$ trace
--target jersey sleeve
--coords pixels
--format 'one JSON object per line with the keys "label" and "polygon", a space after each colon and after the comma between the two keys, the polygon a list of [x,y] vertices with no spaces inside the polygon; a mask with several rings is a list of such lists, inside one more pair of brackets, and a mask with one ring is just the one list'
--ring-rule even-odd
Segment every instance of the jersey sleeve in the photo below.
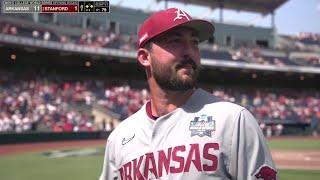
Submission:
{"label": "jersey sleeve", "polygon": [[242,109],[237,117],[235,123],[232,137],[231,150],[230,173],[233,179],[243,180],[250,179],[277,180],[277,171],[270,152],[263,134],[256,120],[250,112],[246,109]]}
{"label": "jersey sleeve", "polygon": [[115,158],[113,150],[113,144],[112,140],[108,139],[106,144],[104,160],[102,172],[100,176],[99,180],[114,180],[118,179],[117,173],[117,169],[115,163]]}

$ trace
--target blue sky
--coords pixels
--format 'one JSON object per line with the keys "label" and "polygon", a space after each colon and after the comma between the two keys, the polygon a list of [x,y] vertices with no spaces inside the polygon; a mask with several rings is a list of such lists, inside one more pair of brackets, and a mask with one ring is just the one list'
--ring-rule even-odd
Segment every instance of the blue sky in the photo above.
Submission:
{"label": "blue sky", "polygon": [[[276,10],[275,19],[277,30],[279,34],[289,34],[294,35],[300,32],[307,32],[320,33],[320,0],[290,0],[281,6]],[[224,10],[224,21],[227,22],[237,23],[247,25],[249,24],[257,26],[267,27],[271,27],[271,16],[269,15],[265,16],[255,13],[240,12],[228,10]],[[195,17],[211,19],[218,21],[219,19],[219,10],[210,11],[210,9],[205,7],[169,2],[169,7],[178,7],[186,11],[191,15]],[[164,2],[157,3],[156,0],[111,0],[110,3],[111,6],[118,5],[139,9],[159,10],[164,8]]]}

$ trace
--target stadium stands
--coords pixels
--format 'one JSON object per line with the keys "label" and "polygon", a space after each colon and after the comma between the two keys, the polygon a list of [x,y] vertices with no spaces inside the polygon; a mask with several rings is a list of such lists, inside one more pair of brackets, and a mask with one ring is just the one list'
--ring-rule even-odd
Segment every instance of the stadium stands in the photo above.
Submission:
{"label": "stadium stands", "polygon": [[35,29],[35,28],[20,26],[22,25],[11,23],[13,22],[0,21],[0,27],[2,27],[1,32],[1,33],[13,35],[18,36],[27,37],[31,37],[37,39],[41,39],[47,41],[60,41],[60,37],[54,32],[48,29],[43,29],[45,28],[39,29]]}
{"label": "stadium stands", "polygon": [[111,31],[106,32],[105,35],[94,35],[91,31],[87,30],[82,34],[79,34],[79,36],[75,37],[68,36],[63,34],[59,34],[49,29],[41,28],[37,28],[25,26],[21,26],[21,25],[6,21],[0,21],[1,33],[11,35],[26,37],[48,41],[52,41],[64,43],[70,43],[88,46],[95,47],[100,47],[116,49],[133,50],[135,46],[135,42],[133,37],[129,36],[124,36],[112,33]]}
{"label": "stadium stands", "polygon": [[[61,76],[46,74],[42,76],[18,74],[1,69],[0,74],[0,132],[25,132],[34,131],[67,132],[92,131],[101,130],[101,126],[96,124],[96,117],[92,116],[91,111],[96,106],[110,112],[116,113],[121,120],[135,112],[150,97],[145,87],[135,87],[135,85],[120,81],[112,84],[110,81],[92,78]],[[101,18],[95,22],[93,17],[85,25],[82,18],[68,19],[63,15],[56,17],[59,21],[53,21],[53,16],[38,15],[40,22],[36,22],[33,15],[27,14],[0,15],[0,35],[3,34],[10,38],[16,36],[32,39],[30,46],[35,43],[34,39],[47,43],[56,42],[52,48],[66,44],[70,45],[70,49],[89,48],[94,49],[88,54],[108,50],[101,59],[131,60],[135,57],[136,35],[132,35],[137,25],[129,27],[128,20],[123,17],[124,23],[108,22],[114,25],[109,27],[108,24],[100,25]],[[214,44],[214,40],[200,45],[201,56],[206,60],[227,63],[222,65],[235,64],[240,73],[251,70],[255,76],[257,68],[261,72],[261,65],[266,65],[274,71],[282,67],[291,66],[288,68],[320,67],[320,34],[302,33],[297,36],[279,36],[279,44],[276,49],[268,49],[252,44],[243,43],[240,38],[239,43],[226,45]],[[276,87],[270,88],[258,88],[230,87],[215,87],[212,93],[223,100],[237,103],[249,109],[256,117],[263,128],[272,123],[276,129],[281,129],[280,125],[305,123],[309,124],[316,119],[320,119],[320,95],[318,90],[307,90],[281,89]],[[229,29],[240,33],[229,37],[230,42],[239,40],[236,36],[249,29],[232,25],[221,24],[216,33]],[[106,130],[110,130],[117,124],[107,119],[102,128]],[[269,34],[270,29],[259,29],[251,28],[253,34]],[[73,51],[69,52],[64,48],[60,53],[80,54],[80,51]],[[134,10],[123,9],[120,11],[130,11],[134,16],[138,13]],[[283,73],[299,73],[301,69],[291,72],[284,69]],[[216,41],[224,41],[222,37],[215,37]],[[112,54],[108,54],[110,49],[114,50]],[[253,65],[246,69],[247,64]],[[301,73],[302,78],[308,77]],[[138,16],[136,20],[144,16]],[[221,66],[223,70],[227,67]]]}
{"label": "stadium stands", "polygon": [[[21,25],[8,20],[1,20],[0,17],[1,33],[13,35],[17,36],[30,37],[47,41],[57,41],[63,43],[70,43],[93,47],[119,49],[129,51],[134,51],[135,47],[136,37],[135,35],[131,35],[117,34],[111,31],[110,29],[98,34],[94,31],[90,29],[83,29],[84,32],[81,34],[70,36],[56,32],[51,29],[43,27],[39,28],[40,27],[35,28],[32,24],[28,25],[27,24]],[[264,50],[257,46],[241,46],[236,49],[229,47],[223,48],[225,47],[213,48],[209,44],[202,46],[201,51],[202,57],[208,59],[232,61],[248,63],[263,64],[281,66],[285,65],[302,66],[320,66],[319,56],[313,57],[295,58],[290,58],[290,53],[284,56],[270,55],[263,55]],[[282,40],[286,42],[285,44],[294,44],[294,47],[290,47],[291,50],[308,50],[306,47],[320,47],[319,34],[303,33],[299,37],[287,36],[281,36]],[[66,32],[68,31],[72,31],[72,27],[64,26]],[[284,50],[285,46],[281,45],[280,50]],[[299,49],[300,46],[304,47]]]}
{"label": "stadium stands", "polygon": [[[27,76],[24,74],[13,73],[2,71],[0,78],[1,85],[0,90],[0,132],[50,131],[55,132],[59,132],[64,131],[68,132],[89,131],[100,130],[95,124],[95,117],[92,116],[90,110],[94,105],[98,105],[109,111],[119,114],[121,121],[138,110],[149,98],[149,94],[146,88],[141,87],[137,88],[130,87],[126,82],[113,84],[106,80],[90,78],[78,78],[65,76],[49,75],[45,77]],[[313,117],[320,118],[320,93],[316,91],[306,90],[301,92],[290,89],[281,89],[273,88],[267,89],[257,88],[259,89],[236,87],[214,87],[212,93],[224,101],[235,102],[247,108],[254,113],[259,122],[269,124],[275,123],[279,124],[310,123]]]}
{"label": "stadium stands", "polygon": [[137,110],[144,102],[148,94],[146,90],[133,90],[128,86],[107,86],[106,82],[98,80],[87,80],[89,79],[77,80],[71,78],[56,76],[39,77],[13,74],[9,72],[2,72],[0,79],[1,84],[0,91],[0,132],[50,131],[57,132],[65,131],[70,132],[99,130],[94,125],[94,118],[88,110],[95,104],[102,106],[106,109],[120,114],[120,118],[123,119]]}
{"label": "stadium stands", "polygon": [[291,89],[278,89],[274,88],[266,89],[259,89],[237,88],[218,88],[218,90],[214,90],[213,94],[219,97],[224,100],[228,101],[235,102],[247,108],[256,115],[256,118],[261,122],[282,121],[283,124],[288,123],[310,123],[312,117],[316,116],[320,119],[319,107],[320,109],[320,96],[319,92],[315,91],[307,91],[301,92],[295,91]]}
{"label": "stadium stands", "polygon": [[319,46],[320,44],[320,34],[316,33],[307,33],[303,32],[305,33],[299,33],[299,35],[297,37],[298,41],[306,45],[315,45]]}

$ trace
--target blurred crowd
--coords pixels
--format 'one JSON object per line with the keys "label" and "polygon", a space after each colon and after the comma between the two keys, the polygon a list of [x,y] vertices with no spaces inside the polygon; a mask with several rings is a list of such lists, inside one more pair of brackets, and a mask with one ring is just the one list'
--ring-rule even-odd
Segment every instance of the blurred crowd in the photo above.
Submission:
{"label": "blurred crowd", "polygon": [[267,137],[274,135],[278,136],[282,134],[284,128],[283,124],[309,124],[311,128],[311,131],[314,136],[318,136],[318,131],[320,120],[320,92],[309,90],[310,91],[305,90],[301,92],[290,89],[257,89],[235,88],[217,88],[220,90],[214,90],[212,94],[226,101],[234,102],[243,106],[250,110],[254,115],[264,133]]}
{"label": "blurred crowd", "polygon": [[[90,78],[76,78],[59,76],[55,75],[42,77],[19,75],[7,72],[2,72],[0,78],[0,132],[24,132],[33,131],[70,132],[102,130],[101,126],[97,126],[96,122],[91,110],[94,104],[108,111],[118,114],[121,121],[138,110],[150,97],[147,89],[143,87],[133,87],[127,83],[122,83],[106,80]],[[235,87],[217,87],[211,92],[222,100],[237,103],[249,109],[256,117],[262,128],[270,122],[296,123],[318,124],[320,117],[320,92],[316,91],[297,91],[289,89],[255,89]],[[108,121],[103,127],[114,127],[113,122]]]}
{"label": "blurred crowd", "polygon": [[292,38],[301,42],[305,44],[316,45],[320,45],[320,35],[319,33],[303,32],[302,32],[297,35],[298,36],[293,36]]}
{"label": "blurred crowd", "polygon": [[[50,29],[29,27],[24,26],[5,21],[0,21],[0,32],[5,34],[16,35],[49,41],[54,41],[64,43],[69,43],[93,47],[106,48],[119,49],[129,51],[135,50],[136,46],[135,44],[136,40],[136,36],[132,35],[127,35],[117,34],[110,30],[104,30],[105,33],[95,34],[91,30],[87,29],[80,35],[76,37],[71,37],[62,34],[58,34]],[[260,64],[282,66],[287,65],[310,66],[320,66],[320,56],[308,56],[294,60],[282,56],[282,57],[276,55],[272,56],[266,56],[261,53],[261,47],[254,45],[250,46],[248,45],[239,47],[226,52],[219,51],[215,43],[212,48],[201,48],[202,53],[205,58],[218,59],[224,59],[226,60]],[[292,48],[290,49],[299,51],[304,49],[299,47],[306,47],[313,46],[320,48],[320,35],[312,33],[301,33],[297,36],[283,36],[283,38],[287,40],[289,45],[295,45],[296,48]],[[286,47],[278,48],[284,52]]]}
{"label": "blurred crowd", "polygon": [[224,100],[237,103],[245,107],[251,111],[260,122],[276,120],[286,121],[305,123],[310,123],[314,117],[315,118],[320,119],[320,92],[314,91],[305,91],[301,92],[288,89],[281,90],[279,89],[256,89],[234,88],[219,88],[219,90],[214,90],[213,93],[215,96],[219,97]]}
{"label": "blurred crowd", "polygon": [[320,48],[320,34],[318,33],[304,32],[302,32],[297,35],[281,35],[280,38],[282,41],[279,43],[277,48],[280,50],[302,51],[313,52],[319,52]]}
{"label": "blurred crowd", "polygon": [[95,123],[95,119],[90,110],[94,104],[99,105],[107,110],[119,114],[122,120],[126,117],[137,111],[139,107],[143,104],[148,97],[147,90],[133,90],[127,85],[108,85],[108,81],[86,79],[80,80],[71,79],[63,77],[55,76],[42,78],[40,77],[35,78],[31,77],[27,78],[23,76],[18,76],[8,73],[1,73],[0,80],[0,132],[28,132],[30,131],[71,132],[102,130]]}
{"label": "blurred crowd", "polygon": [[261,53],[261,48],[257,46],[250,47],[248,46],[242,46],[238,48],[231,52],[233,60],[244,59],[248,62],[253,63],[267,65],[283,66],[286,65],[292,65],[292,63],[289,59],[281,57],[274,56],[274,57],[267,56],[263,56]]}
{"label": "blurred crowd", "polygon": [[310,66],[314,66],[312,67],[316,66],[320,66],[320,57],[313,56],[311,57],[299,58],[299,60],[301,60],[305,62],[305,64],[309,65]]}
{"label": "blurred crowd", "polygon": [[49,29],[43,28],[39,29],[39,28],[19,26],[19,25],[4,21],[0,21],[0,28],[1,26],[0,32],[4,34],[14,35],[26,37],[30,37],[36,39],[47,41],[52,41],[64,43],[70,43],[94,47],[107,48],[119,49],[126,50],[130,51],[135,49],[135,44],[136,40],[134,36],[116,34],[109,30],[108,29],[104,35],[98,35],[89,30],[85,30],[85,32],[77,37],[70,37],[66,35],[59,34]]}
{"label": "blurred crowd", "polygon": [[314,67],[316,66],[320,66],[320,56],[308,56],[302,57],[298,59],[294,58],[289,58],[285,56],[277,56],[276,54],[267,56],[268,55],[263,55],[262,50],[260,47],[256,46],[250,47],[246,46],[242,46],[230,52],[232,56],[232,60],[237,61],[240,59],[242,59],[246,60],[246,62],[259,64],[268,65],[282,66],[287,65],[310,66]]}
{"label": "blurred crowd", "polygon": [[0,21],[0,28],[1,26],[0,32],[4,34],[15,35],[25,37],[31,37],[37,39],[48,41],[59,41],[60,39],[59,34],[58,36],[55,32],[48,29],[42,28],[36,29],[23,26],[19,26],[18,24],[13,24],[9,22],[4,21]]}
{"label": "blurred crowd", "polygon": [[133,36],[125,36],[113,33],[112,31],[107,31],[106,35],[98,35],[94,36],[92,32],[88,30],[86,32],[82,34],[78,40],[76,40],[76,43],[82,45],[97,47],[108,48],[125,50],[132,51],[135,49],[135,40]]}

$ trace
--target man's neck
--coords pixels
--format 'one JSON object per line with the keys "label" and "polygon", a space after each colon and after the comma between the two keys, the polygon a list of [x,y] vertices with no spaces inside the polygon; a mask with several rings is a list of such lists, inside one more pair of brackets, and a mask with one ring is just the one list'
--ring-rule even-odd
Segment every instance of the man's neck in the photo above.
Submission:
{"label": "man's neck", "polygon": [[187,102],[188,99],[190,98],[194,91],[194,89],[191,89],[183,91],[172,91],[164,90],[158,86],[150,86],[151,98],[151,105],[152,115],[155,116],[159,117],[169,113],[173,111]]}

